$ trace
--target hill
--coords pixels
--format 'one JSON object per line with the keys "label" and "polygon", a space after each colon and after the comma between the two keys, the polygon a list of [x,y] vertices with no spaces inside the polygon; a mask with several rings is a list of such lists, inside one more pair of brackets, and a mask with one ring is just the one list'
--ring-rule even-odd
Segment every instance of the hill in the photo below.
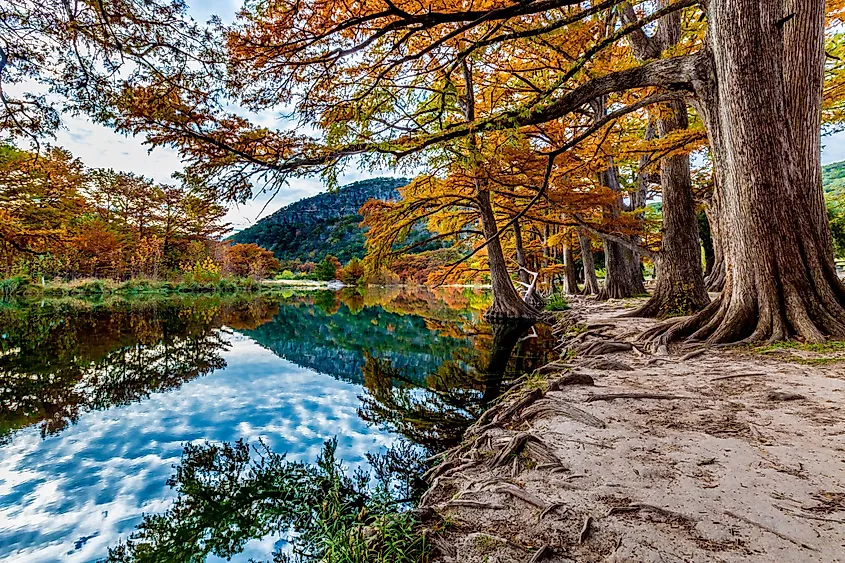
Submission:
{"label": "hill", "polygon": [[345,263],[353,257],[362,258],[365,252],[364,241],[364,229],[359,225],[363,217],[357,212],[368,199],[393,200],[399,198],[397,189],[408,184],[409,180],[405,178],[374,178],[345,185],[335,191],[322,193],[293,203],[260,220],[254,225],[231,236],[230,240],[239,243],[255,243],[272,251],[279,260],[320,261],[326,254],[332,254]]}
{"label": "hill", "polygon": [[824,189],[826,193],[845,193],[845,161],[825,165],[822,169]]}

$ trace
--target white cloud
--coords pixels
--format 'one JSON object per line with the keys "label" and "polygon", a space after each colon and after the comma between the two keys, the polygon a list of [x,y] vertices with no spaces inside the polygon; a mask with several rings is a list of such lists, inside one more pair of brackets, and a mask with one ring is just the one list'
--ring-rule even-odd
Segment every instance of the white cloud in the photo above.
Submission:
{"label": "white cloud", "polygon": [[845,132],[841,132],[829,136],[823,137],[822,142],[823,146],[822,151],[822,164],[828,164],[845,160]]}

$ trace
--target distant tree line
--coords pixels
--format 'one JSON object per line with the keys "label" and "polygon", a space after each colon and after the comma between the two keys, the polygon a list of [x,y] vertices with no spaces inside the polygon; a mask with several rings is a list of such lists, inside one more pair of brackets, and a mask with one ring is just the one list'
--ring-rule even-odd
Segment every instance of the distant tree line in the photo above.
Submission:
{"label": "distant tree line", "polygon": [[50,147],[37,154],[8,145],[0,145],[0,277],[21,276],[47,280],[91,277],[122,280],[140,277],[155,279],[188,279],[201,282],[215,281],[226,275],[259,277],[276,272],[279,264],[270,252],[254,244],[221,243],[218,239],[230,229],[224,220],[226,208],[217,202],[215,194],[191,178],[183,175],[180,185],[160,184],[140,175],[107,169],[89,169],[66,149]]}

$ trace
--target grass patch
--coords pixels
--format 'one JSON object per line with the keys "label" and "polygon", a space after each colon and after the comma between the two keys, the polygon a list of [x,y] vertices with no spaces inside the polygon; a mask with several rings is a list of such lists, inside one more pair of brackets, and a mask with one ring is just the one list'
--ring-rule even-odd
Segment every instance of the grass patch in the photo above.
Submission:
{"label": "grass patch", "polygon": [[475,546],[480,553],[485,554],[489,554],[506,545],[506,541],[504,539],[495,537],[485,534],[480,534],[474,538]]}
{"label": "grass patch", "polygon": [[754,351],[761,353],[766,353],[784,350],[798,350],[808,352],[823,354],[845,352],[845,341],[832,340],[822,343],[801,343],[793,340],[777,342],[762,346],[755,347]]}
{"label": "grass patch", "polygon": [[831,340],[821,343],[804,343],[793,340],[787,340],[760,346],[747,346],[751,352],[759,354],[775,354],[778,358],[810,366],[821,366],[832,365],[845,362],[845,341]]}
{"label": "grass patch", "polygon": [[554,293],[548,297],[545,308],[549,311],[563,311],[568,310],[571,308],[566,297],[562,294],[558,293]]}
{"label": "grass patch", "polygon": [[10,278],[0,279],[0,296],[5,297],[9,297],[23,293],[29,284],[29,280],[23,276],[16,276]]}
{"label": "grass patch", "polygon": [[226,293],[272,291],[270,287],[264,285],[261,281],[251,278],[226,277],[216,281],[199,282],[194,280],[177,282],[152,280],[144,278],[135,278],[121,282],[107,279],[85,279],[35,284],[23,276],[0,279],[0,296],[6,297],[21,296],[35,296],[68,297],[76,296],[97,297],[114,294],[131,295],[181,293]]}

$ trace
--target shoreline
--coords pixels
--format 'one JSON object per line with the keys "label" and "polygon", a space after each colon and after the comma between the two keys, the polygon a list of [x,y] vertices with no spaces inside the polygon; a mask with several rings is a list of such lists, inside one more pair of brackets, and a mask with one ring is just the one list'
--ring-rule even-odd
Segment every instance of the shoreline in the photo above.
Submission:
{"label": "shoreline", "polygon": [[437,457],[442,461],[425,475],[429,486],[417,510],[431,522],[450,522],[438,540],[435,561],[469,563],[523,562],[722,561],[845,561],[840,548],[845,542],[845,480],[842,475],[845,428],[845,412],[840,406],[845,395],[845,346],[833,345],[825,356],[809,347],[686,350],[672,355],[652,354],[632,339],[655,320],[618,318],[635,300],[602,303],[581,298],[570,313],[559,316],[555,330],[563,346],[562,358],[525,377],[467,431],[462,445]]}
{"label": "shoreline", "polygon": [[[324,281],[299,279],[291,280],[258,280],[251,278],[223,278],[217,281],[202,282],[186,281],[162,281],[139,278],[122,281],[94,278],[83,278],[66,282],[56,282],[36,283],[20,278],[9,278],[0,280],[0,297],[51,297],[154,294],[167,295],[213,293],[252,293],[273,292],[288,289],[298,291],[339,291],[343,289],[401,287],[429,287],[424,285],[410,284],[398,284],[384,285],[370,284],[362,286],[344,284],[338,280]],[[490,290],[490,285],[451,284],[440,286],[446,288],[468,288],[480,290]]]}

